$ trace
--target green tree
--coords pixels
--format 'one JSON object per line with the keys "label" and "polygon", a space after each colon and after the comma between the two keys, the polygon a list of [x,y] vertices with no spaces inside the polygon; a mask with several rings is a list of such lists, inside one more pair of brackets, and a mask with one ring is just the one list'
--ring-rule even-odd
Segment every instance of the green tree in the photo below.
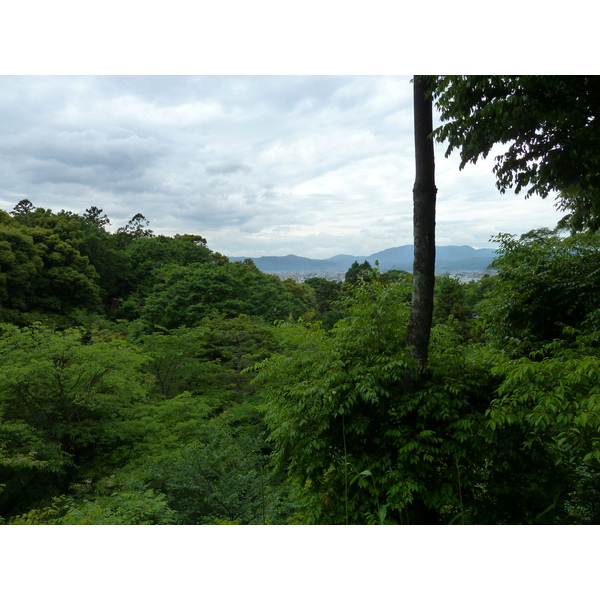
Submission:
{"label": "green tree", "polygon": [[3,318],[12,320],[9,314],[27,310],[31,305],[34,292],[35,275],[43,268],[43,262],[39,251],[36,247],[32,236],[28,234],[26,229],[9,217],[6,213],[2,212],[0,218],[0,302],[3,308]]}
{"label": "green tree", "polygon": [[11,517],[7,522],[12,525],[46,524],[57,525],[140,525],[171,524],[175,523],[175,512],[169,507],[165,496],[152,490],[138,491],[120,491],[113,491],[110,495],[91,497],[62,496],[52,499],[51,504],[40,509],[33,509],[22,514]]}
{"label": "green tree", "polygon": [[407,290],[401,285],[384,286],[374,282],[356,288],[354,296],[346,299],[348,315],[337,323],[329,335],[317,325],[283,324],[279,329],[285,351],[264,362],[260,367],[258,376],[267,400],[266,420],[274,446],[275,465],[286,472],[298,491],[304,521],[311,523],[358,523],[381,522],[427,522],[431,517],[422,497],[417,498],[430,474],[423,474],[418,484],[411,476],[415,464],[424,465],[418,449],[426,454],[430,427],[419,426],[407,433],[414,423],[418,401],[403,398],[403,374],[412,362],[404,343],[410,307],[405,301]]}
{"label": "green tree", "polygon": [[100,310],[101,297],[97,272],[86,257],[80,253],[81,238],[75,240],[57,227],[52,229],[36,227],[29,231],[39,251],[44,265],[33,280],[34,288],[30,306],[46,312],[64,315],[71,309],[84,309],[96,312]]}
{"label": "green tree", "polygon": [[596,266],[600,251],[600,237],[596,234],[581,234],[565,237],[545,229],[530,231],[519,237],[506,234],[499,235],[496,239],[499,244],[498,257],[493,264],[498,273],[495,277],[492,291],[480,305],[480,312],[489,334],[496,343],[518,354],[526,354],[536,346],[562,337],[563,327],[568,326],[587,331],[594,331],[600,323],[600,278]]}
{"label": "green tree", "polygon": [[11,214],[19,218],[22,222],[27,223],[27,218],[29,214],[36,210],[32,203],[27,199],[23,199],[15,206]]}
{"label": "green tree", "polygon": [[207,240],[203,237],[199,235],[191,234],[175,234],[174,239],[175,239],[181,242],[190,242],[198,246],[202,246],[207,247]]}
{"label": "green tree", "polygon": [[210,263],[194,263],[187,266],[173,268],[164,272],[164,280],[156,284],[153,290],[146,299],[141,314],[143,320],[149,324],[162,326],[168,329],[184,326],[193,327],[199,324],[202,319],[211,315],[215,311],[220,312],[229,317],[236,317],[242,314],[261,317],[268,322],[300,316],[304,308],[303,303],[290,294],[278,277],[265,275],[255,267],[238,263],[228,263],[221,265]]}
{"label": "green tree", "polygon": [[84,235],[81,222],[76,215],[64,212],[54,215],[52,211],[39,208],[27,214],[27,226],[19,215],[12,218],[4,212],[0,221],[0,285],[4,288],[0,293],[4,307],[10,311],[21,313],[37,310],[43,314],[51,313],[55,317],[63,317],[78,309],[96,312],[100,310],[100,289],[97,283],[98,275],[88,258],[82,254]]}
{"label": "green tree", "polygon": [[435,295],[433,317],[435,322],[443,322],[452,316],[461,321],[466,321],[470,315],[468,313],[468,308],[465,304],[465,289],[457,277],[445,276],[437,276],[435,280]]}
{"label": "green tree", "polygon": [[153,399],[149,402],[134,404],[125,413],[136,440],[119,469],[112,470],[92,484],[83,497],[104,502],[116,494],[152,493],[156,497],[165,499],[177,524],[228,523],[284,523],[294,510],[288,499],[288,485],[270,469],[268,460],[269,446],[265,441],[265,430],[259,400],[247,396],[242,403],[231,401],[217,388],[207,388],[196,393],[185,392],[171,398]]}
{"label": "green tree", "polygon": [[[513,360],[483,344],[463,343],[460,329],[452,322],[432,327],[428,377],[415,392],[405,394],[404,373],[415,365],[403,342],[410,312],[403,286],[372,283],[359,287],[353,300],[348,299],[348,313],[329,334],[315,325],[285,324],[278,329],[286,350],[261,364],[258,376],[266,397],[266,420],[274,447],[273,459],[295,487],[301,507],[300,518],[304,523],[477,523],[481,524],[562,522],[565,501],[575,489],[576,479],[564,452],[562,462],[556,462],[561,438],[550,423],[544,435],[534,435],[531,401],[545,398],[539,391],[529,390],[521,402],[518,395],[528,387],[524,366],[516,377],[512,376]],[[583,440],[578,456],[595,451],[595,446]],[[562,431],[573,424],[577,410],[574,405]],[[560,377],[548,381],[543,385],[560,387]]]}
{"label": "green tree", "polygon": [[114,312],[121,301],[135,289],[132,264],[130,258],[123,249],[119,247],[117,237],[106,231],[105,226],[108,222],[108,217],[95,207],[90,207],[82,217],[77,216],[83,231],[83,240],[80,247],[81,254],[86,256],[98,275],[98,283],[105,309],[110,313]]}
{"label": "green tree", "polygon": [[[492,375],[502,377],[502,382],[488,412],[488,425],[492,430],[501,432],[504,441],[510,433],[519,443],[513,449],[518,452],[508,459],[531,462],[529,478],[516,478],[522,490],[537,500],[533,505],[540,512],[530,511],[526,518],[531,522],[539,522],[543,518],[548,522],[599,522],[600,510],[586,496],[585,489],[598,489],[600,485],[600,440],[597,435],[600,428],[600,356],[598,350],[598,334],[584,335],[569,327],[564,340],[555,340],[516,360],[512,360],[504,356],[492,370]],[[507,494],[497,483],[490,485],[499,501],[503,502],[508,520],[515,522],[515,513],[523,520],[522,499],[501,497],[501,493]],[[587,510],[585,516],[577,513],[583,506]],[[538,465],[541,461],[546,462],[543,469]]]}
{"label": "green tree", "polygon": [[437,140],[448,143],[447,156],[455,149],[460,149],[461,170],[466,164],[487,156],[497,143],[506,145],[496,158],[495,171],[498,189],[503,193],[514,186],[516,192],[526,189],[526,198],[534,193],[544,197],[557,192],[557,207],[570,213],[563,221],[574,230],[590,229],[595,230],[600,227],[600,114],[600,76],[445,76],[430,78],[432,92],[443,123],[435,132]]}
{"label": "green tree", "polygon": [[162,397],[170,398],[183,393],[208,394],[241,402],[254,392],[251,385],[255,373],[248,369],[272,353],[277,346],[272,327],[259,318],[242,314],[237,317],[228,317],[215,311],[200,321],[197,327],[180,327],[176,329],[158,328],[150,334],[137,330],[139,324],[132,324],[129,340],[141,349],[150,359],[143,369],[151,376],[154,383],[153,390]]}
{"label": "green tree", "polygon": [[78,329],[55,332],[41,325],[23,328],[3,324],[0,328],[0,355],[4,366],[0,374],[0,427],[6,451],[12,454],[30,455],[46,463],[42,473],[7,472],[6,491],[0,498],[3,510],[26,506],[38,497],[66,491],[75,474],[74,467],[80,467],[96,457],[100,449],[121,444],[126,433],[120,423],[123,409],[146,396],[140,367],[146,359],[132,347],[118,338],[106,339],[89,335]]}
{"label": "green tree", "polygon": [[132,320],[138,317],[148,295],[156,284],[161,281],[165,273],[177,266],[185,266],[197,263],[213,262],[212,252],[206,247],[204,237],[190,235],[170,237],[161,235],[149,237],[140,237],[132,241],[120,251],[126,264],[123,272],[126,277],[119,296],[119,301],[114,313],[114,317]]}
{"label": "green tree", "polygon": [[247,398],[251,382],[254,378],[255,373],[251,369],[255,364],[271,355],[277,346],[272,327],[259,318],[242,314],[234,318],[227,318],[223,315],[215,313],[201,321],[201,325],[206,331],[206,347],[204,356],[219,367],[217,374],[219,388],[233,392],[232,398],[239,402]]}
{"label": "green tree", "polygon": [[450,319],[455,320],[460,327],[465,340],[481,335],[479,319],[477,317],[476,306],[483,297],[483,286],[476,281],[467,283],[463,283],[456,277],[446,275],[435,277],[433,324],[445,323]]}
{"label": "green tree", "polygon": [[150,334],[143,334],[135,336],[131,341],[143,351],[146,356],[150,358],[143,369],[153,377],[154,387],[160,395],[166,398],[170,398],[187,391],[196,391],[209,386],[217,375],[217,366],[205,357],[207,342],[207,329],[200,327],[190,328],[183,327],[176,329],[155,331]]}
{"label": "green tree", "polygon": [[195,242],[197,236],[181,236],[173,238],[161,235],[152,237],[142,237],[133,241],[126,247],[125,254],[132,265],[130,275],[132,282],[143,294],[148,292],[157,281],[159,273],[166,267],[174,265],[185,266],[195,263],[205,263],[212,262],[212,254],[205,244]]}
{"label": "green tree", "polygon": [[344,288],[347,288],[358,285],[364,281],[368,282],[373,280],[375,276],[374,271],[369,262],[365,260],[361,265],[358,261],[354,261],[347,271],[344,277]]}
{"label": "green tree", "polygon": [[131,218],[125,226],[118,229],[115,235],[120,247],[125,247],[135,240],[142,238],[149,238],[154,236],[154,232],[149,228],[150,222],[140,213],[138,213]]}
{"label": "green tree", "polygon": [[406,271],[402,270],[394,269],[390,269],[380,275],[380,280],[384,283],[391,283],[395,282],[399,283],[408,280],[412,280],[412,274]]}
{"label": "green tree", "polygon": [[315,290],[310,286],[303,283],[296,283],[292,278],[283,279],[283,284],[290,294],[299,300],[307,309],[311,307],[315,304],[316,298]]}
{"label": "green tree", "polygon": [[[152,470],[147,479],[148,484],[165,495],[178,515],[178,522],[185,524],[211,524],[220,523],[243,524],[258,524],[268,522],[281,522],[278,493],[275,488],[276,478],[268,468],[263,451],[266,447],[260,427],[251,427],[247,430],[240,424],[240,417],[229,409],[220,415],[201,424],[197,430],[195,443],[181,447],[167,454],[155,457]],[[241,419],[247,423],[249,418],[245,414]]]}
{"label": "green tree", "polygon": [[464,287],[465,293],[465,303],[468,308],[476,318],[479,316],[480,310],[479,304],[483,300],[485,296],[491,294],[497,279],[494,275],[485,274],[481,279],[467,282]]}
{"label": "green tree", "polygon": [[98,228],[105,230],[106,225],[110,225],[110,219],[103,212],[103,210],[94,206],[92,206],[84,211],[83,217],[86,221]]}
{"label": "green tree", "polygon": [[315,292],[314,314],[311,318],[312,321],[320,321],[323,327],[329,331],[333,326],[343,315],[339,302],[341,298],[342,287],[342,283],[337,281],[330,281],[323,278],[314,278],[305,279],[304,284],[313,288]]}

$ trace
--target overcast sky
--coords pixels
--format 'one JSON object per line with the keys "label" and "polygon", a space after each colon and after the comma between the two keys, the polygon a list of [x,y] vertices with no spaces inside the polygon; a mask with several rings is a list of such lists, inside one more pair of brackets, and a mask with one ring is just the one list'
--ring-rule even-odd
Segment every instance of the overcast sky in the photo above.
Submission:
{"label": "overcast sky", "polygon": [[[193,77],[165,76],[0,76],[0,208],[9,212],[24,197],[38,207],[81,213],[91,205],[105,210],[114,231],[137,213],[144,214],[156,234],[198,234],[207,238],[209,248],[229,256],[298,255],[323,259],[340,253],[366,255],[412,242],[412,189],[414,178],[412,88],[409,76],[208,76]],[[524,194],[499,194],[495,186],[492,158],[459,171],[457,154],[445,159],[443,146],[436,146],[436,175],[438,191],[437,244],[490,247],[489,237],[500,232],[521,233],[542,226],[553,227],[560,217],[552,199],[524,198]]]}

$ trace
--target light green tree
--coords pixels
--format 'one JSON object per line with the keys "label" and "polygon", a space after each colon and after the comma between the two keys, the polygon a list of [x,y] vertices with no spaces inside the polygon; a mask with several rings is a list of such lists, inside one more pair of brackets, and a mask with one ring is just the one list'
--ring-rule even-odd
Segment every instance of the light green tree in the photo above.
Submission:
{"label": "light green tree", "polygon": [[78,469],[94,461],[104,452],[123,443],[129,435],[124,416],[124,409],[145,398],[146,388],[141,368],[146,359],[141,353],[121,339],[114,337],[108,339],[76,329],[59,332],[38,324],[31,327],[20,328],[9,325],[0,325],[0,355],[3,367],[0,373],[0,427],[5,451],[9,456],[28,455],[44,463],[42,471],[16,471],[8,464],[4,466],[6,490],[0,498],[2,512],[24,507],[46,496],[64,492],[76,476]]}

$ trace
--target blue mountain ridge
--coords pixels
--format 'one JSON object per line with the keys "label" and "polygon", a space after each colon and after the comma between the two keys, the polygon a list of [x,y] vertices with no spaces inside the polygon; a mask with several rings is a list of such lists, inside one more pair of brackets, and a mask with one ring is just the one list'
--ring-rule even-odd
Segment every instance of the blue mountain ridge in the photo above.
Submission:
{"label": "blue mountain ridge", "polygon": [[[377,260],[379,269],[383,272],[393,269],[403,270],[412,272],[414,245],[405,245],[388,249],[366,256],[359,256],[340,254],[327,259],[312,259],[290,254],[286,256],[265,256],[252,259],[257,268],[265,273],[286,272],[345,272],[356,260],[360,265],[366,260],[374,267]],[[464,245],[462,246],[436,246],[436,271],[485,270],[495,257],[495,250],[490,248],[477,249]],[[229,257],[231,262],[242,261],[248,257]]]}

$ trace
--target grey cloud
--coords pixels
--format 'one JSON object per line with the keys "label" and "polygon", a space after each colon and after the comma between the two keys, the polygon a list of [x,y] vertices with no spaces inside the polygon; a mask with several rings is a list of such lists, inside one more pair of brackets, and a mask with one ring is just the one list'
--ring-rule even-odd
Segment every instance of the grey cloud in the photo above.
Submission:
{"label": "grey cloud", "polygon": [[249,166],[237,161],[228,161],[224,162],[214,163],[206,167],[205,172],[209,174],[230,174],[238,172],[249,172],[252,170]]}
{"label": "grey cloud", "polygon": [[[403,216],[411,213],[413,174],[412,90],[409,77],[152,76],[82,77],[0,77],[0,208],[10,210],[20,199],[28,197],[35,206],[81,213],[92,204],[103,209],[117,228],[139,211],[150,220],[152,230],[169,235],[186,231],[205,235],[212,249],[230,255],[276,252],[304,254],[319,252],[369,254],[383,249],[381,245],[399,245],[408,241],[412,220]],[[459,197],[478,195],[477,209],[498,196],[490,173],[458,176],[458,168],[445,163],[439,151],[437,166],[440,209],[452,211]],[[448,236],[441,224],[439,236]],[[467,226],[475,228],[474,216]]]}
{"label": "grey cloud", "polygon": [[69,132],[37,128],[21,134],[0,140],[0,160],[5,167],[10,164],[16,177],[24,178],[35,184],[69,182],[100,186],[110,188],[123,179],[130,182],[140,177],[163,155],[163,150],[154,138],[141,138],[137,135],[115,136],[102,131],[85,131]]}

